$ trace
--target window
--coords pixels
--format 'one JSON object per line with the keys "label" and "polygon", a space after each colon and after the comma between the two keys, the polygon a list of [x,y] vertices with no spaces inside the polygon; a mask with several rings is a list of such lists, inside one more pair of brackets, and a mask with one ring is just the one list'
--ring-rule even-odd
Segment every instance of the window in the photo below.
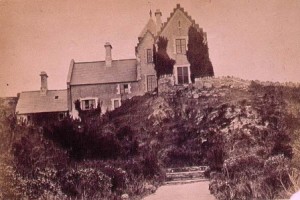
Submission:
{"label": "window", "polygon": [[120,107],[120,103],[119,100],[114,100],[113,104],[114,102],[114,108],[116,108]]}
{"label": "window", "polygon": [[177,76],[178,84],[188,84],[189,82],[188,67],[177,67]]}
{"label": "window", "polygon": [[148,75],[147,78],[147,91],[154,91],[154,90],[157,86],[157,82],[156,77],[155,75]]}
{"label": "window", "polygon": [[58,118],[60,121],[63,120],[64,116],[64,113],[59,113]]}
{"label": "window", "polygon": [[129,85],[128,84],[124,84],[122,85],[121,86],[121,92],[119,93],[124,94],[128,94],[129,92]]}
{"label": "window", "polygon": [[176,53],[179,54],[185,54],[186,52],[186,39],[176,39],[175,44],[176,42]]}
{"label": "window", "polygon": [[96,108],[96,103],[95,99],[86,99],[81,101],[81,106],[82,110],[88,110]]}
{"label": "window", "polygon": [[56,96],[55,95],[54,99],[58,99],[60,97]]}
{"label": "window", "polygon": [[153,61],[152,49],[147,49],[147,63],[152,63]]}
{"label": "window", "polygon": [[116,99],[111,99],[112,105],[112,110],[113,110],[121,106],[121,98],[114,98]]}

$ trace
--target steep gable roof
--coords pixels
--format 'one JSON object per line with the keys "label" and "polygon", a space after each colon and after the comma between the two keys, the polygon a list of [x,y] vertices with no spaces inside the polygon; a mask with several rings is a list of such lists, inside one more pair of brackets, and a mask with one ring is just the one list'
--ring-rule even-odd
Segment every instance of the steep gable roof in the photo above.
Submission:
{"label": "steep gable roof", "polygon": [[98,84],[112,83],[125,82],[130,82],[137,81],[137,63],[136,59],[127,59],[123,60],[113,60],[111,68],[105,66],[105,61],[85,62],[77,62],[79,63],[74,62],[72,66],[70,66],[70,85]]}
{"label": "steep gable roof", "polygon": [[19,114],[39,113],[50,112],[59,112],[68,111],[67,102],[67,90],[48,90],[46,95],[42,96],[40,95],[40,91],[33,91],[21,92],[20,95],[16,108],[16,113]]}
{"label": "steep gable roof", "polygon": [[150,32],[151,31],[146,31],[142,37],[140,39],[139,37],[139,42],[137,44],[135,48],[136,53],[137,51],[137,50],[139,46],[146,37],[146,35],[150,35],[155,41],[155,35]]}
{"label": "steep gable roof", "polygon": [[145,26],[141,32],[138,37],[140,41],[140,38],[143,38],[147,31],[148,31],[154,35],[156,34],[156,25],[153,19],[152,18],[151,16],[150,18]]}
{"label": "steep gable roof", "polygon": [[174,15],[177,11],[181,11],[192,23],[194,27],[195,26],[198,31],[202,31],[202,30],[192,17],[185,11],[183,7],[180,6],[180,4],[177,4],[175,8],[174,7],[173,12],[170,13],[170,15],[167,19],[167,21],[163,23],[162,27],[157,35],[157,39],[165,29],[168,24],[171,20]]}

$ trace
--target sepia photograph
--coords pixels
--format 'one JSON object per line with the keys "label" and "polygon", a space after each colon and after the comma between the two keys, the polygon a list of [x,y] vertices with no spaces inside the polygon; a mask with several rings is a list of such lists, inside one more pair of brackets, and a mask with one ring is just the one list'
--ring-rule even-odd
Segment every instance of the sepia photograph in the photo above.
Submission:
{"label": "sepia photograph", "polygon": [[194,200],[300,200],[300,1],[294,0],[84,0],[0,0],[0,200]]}

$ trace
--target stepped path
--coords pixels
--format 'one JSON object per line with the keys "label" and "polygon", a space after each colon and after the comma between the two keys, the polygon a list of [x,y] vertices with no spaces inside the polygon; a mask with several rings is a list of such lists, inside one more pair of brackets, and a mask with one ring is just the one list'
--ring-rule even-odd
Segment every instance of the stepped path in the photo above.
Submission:
{"label": "stepped path", "polygon": [[203,174],[206,168],[204,165],[199,167],[176,168],[168,169],[167,172],[167,180],[163,186],[159,187],[155,193],[144,198],[144,200],[216,200],[210,193],[209,188],[209,180],[205,179]]}

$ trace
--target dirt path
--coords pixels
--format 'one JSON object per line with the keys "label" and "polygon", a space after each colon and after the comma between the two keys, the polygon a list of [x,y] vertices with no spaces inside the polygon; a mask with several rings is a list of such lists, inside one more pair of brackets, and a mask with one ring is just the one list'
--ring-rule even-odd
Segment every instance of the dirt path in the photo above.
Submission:
{"label": "dirt path", "polygon": [[186,184],[172,185],[166,185],[162,186],[153,194],[144,198],[143,200],[215,200],[215,199],[210,193],[208,187],[209,182],[207,181],[202,181],[204,182],[199,182]]}

